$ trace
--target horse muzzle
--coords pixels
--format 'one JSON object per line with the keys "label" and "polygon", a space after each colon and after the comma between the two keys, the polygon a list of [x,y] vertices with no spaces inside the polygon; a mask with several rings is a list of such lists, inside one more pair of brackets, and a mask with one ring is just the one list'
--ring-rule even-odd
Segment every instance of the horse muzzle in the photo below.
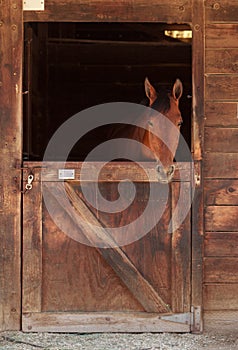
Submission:
{"label": "horse muzzle", "polygon": [[156,168],[158,175],[158,181],[163,184],[167,184],[171,182],[173,178],[175,171],[175,165],[171,165],[167,168],[168,167],[164,168],[163,166],[159,165],[157,165]]}

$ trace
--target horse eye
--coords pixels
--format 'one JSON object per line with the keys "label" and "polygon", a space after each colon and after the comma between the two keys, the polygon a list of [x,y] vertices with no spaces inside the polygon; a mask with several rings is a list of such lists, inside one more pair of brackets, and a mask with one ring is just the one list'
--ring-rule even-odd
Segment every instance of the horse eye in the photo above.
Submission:
{"label": "horse eye", "polygon": [[150,121],[148,121],[149,126],[153,127],[153,123]]}

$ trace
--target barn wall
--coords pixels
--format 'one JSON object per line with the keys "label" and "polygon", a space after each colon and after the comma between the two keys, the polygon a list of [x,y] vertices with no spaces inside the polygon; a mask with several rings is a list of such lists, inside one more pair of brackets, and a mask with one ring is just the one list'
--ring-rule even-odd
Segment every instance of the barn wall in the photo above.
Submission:
{"label": "barn wall", "polygon": [[[67,1],[48,0],[45,12],[24,12],[24,21],[92,21],[92,15],[98,21],[135,21],[143,15],[144,21],[156,21],[186,23],[192,23],[195,36],[201,37],[203,21],[202,13],[205,9],[205,76],[202,69],[203,63],[203,39],[197,41],[199,47],[194,48],[194,74],[197,84],[194,89],[199,98],[197,102],[195,117],[197,124],[203,125],[202,117],[203,113],[203,81],[205,81],[205,94],[204,171],[204,192],[198,191],[198,199],[204,198],[205,203],[204,212],[205,217],[204,270],[203,282],[204,286],[203,302],[205,313],[205,330],[212,329],[229,330],[236,327],[238,316],[238,299],[237,294],[238,282],[237,263],[238,229],[237,225],[238,209],[238,154],[237,148],[238,126],[238,44],[237,40],[238,26],[238,11],[237,0],[207,0],[203,2],[198,0],[151,1],[149,7],[147,2],[138,1],[139,5],[135,7],[130,1],[130,7],[124,2],[115,4],[113,0],[103,1]],[[20,173],[17,167],[21,162],[21,121],[22,21],[21,0],[5,0],[0,3],[0,36],[2,48],[0,59],[1,76],[0,81],[1,135],[1,147],[0,184],[2,188],[0,194],[0,236],[1,240],[0,261],[0,329],[20,329],[20,193],[19,189]],[[200,256],[194,249],[193,264],[194,277],[193,286],[195,291],[192,297],[195,303],[200,301],[199,288],[200,280]],[[198,241],[195,246],[200,247],[203,228],[203,217],[201,208],[195,208],[193,213],[200,212],[196,225],[199,230]],[[195,160],[202,161],[203,132],[199,146],[194,145]],[[199,131],[194,128],[194,135],[199,139]],[[75,14],[80,13],[76,20]]]}
{"label": "barn wall", "polygon": [[204,188],[205,222],[204,263],[204,293],[205,329],[218,329],[230,331],[235,328],[238,318],[238,298],[237,294],[238,284],[238,275],[237,271],[238,261],[238,226],[237,222],[238,214],[238,100],[238,43],[237,39],[238,29],[238,8],[236,0],[224,0],[219,2],[208,0],[205,3],[206,34],[205,39],[205,121],[204,144]]}

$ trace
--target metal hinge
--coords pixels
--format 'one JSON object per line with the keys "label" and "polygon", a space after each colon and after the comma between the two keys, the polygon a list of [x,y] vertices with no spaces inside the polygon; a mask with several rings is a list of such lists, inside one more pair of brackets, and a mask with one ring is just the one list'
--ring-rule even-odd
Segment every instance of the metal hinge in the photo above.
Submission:
{"label": "metal hinge", "polygon": [[23,11],[44,11],[44,0],[23,0]]}
{"label": "metal hinge", "polygon": [[178,323],[184,324],[191,325],[192,317],[191,318],[192,314],[189,312],[187,313],[181,313],[170,315],[161,316],[160,319],[163,320]]}
{"label": "metal hinge", "polygon": [[184,324],[191,326],[191,331],[194,333],[200,333],[202,330],[202,323],[201,306],[191,306],[191,312],[185,313],[181,313],[170,315],[161,316],[160,319],[163,320],[177,323]]}
{"label": "metal hinge", "polygon": [[202,332],[202,310],[201,306],[191,306],[191,331],[194,333],[198,333]]}

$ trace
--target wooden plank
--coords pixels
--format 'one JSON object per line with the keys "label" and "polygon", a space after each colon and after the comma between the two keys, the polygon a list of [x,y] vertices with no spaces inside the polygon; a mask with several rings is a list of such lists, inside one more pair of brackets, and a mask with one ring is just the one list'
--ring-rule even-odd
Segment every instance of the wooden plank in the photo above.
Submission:
{"label": "wooden plank", "polygon": [[237,232],[237,228],[238,206],[210,206],[205,209],[205,227],[206,231],[217,232],[215,231],[222,232],[228,232],[226,231]]}
{"label": "wooden plank", "polygon": [[211,74],[234,74],[238,72],[238,49],[220,48],[222,49],[206,49],[205,52],[205,72]]}
{"label": "wooden plank", "polygon": [[237,101],[238,103],[238,74],[237,74],[222,75],[218,74],[207,75],[205,78],[206,88],[205,92],[205,96],[206,100],[212,100],[216,101],[218,100],[233,101],[231,102]]}
{"label": "wooden plank", "polygon": [[206,180],[204,185],[205,199],[205,203],[208,205],[238,205],[238,180],[224,180],[220,179],[222,180]]}
{"label": "wooden plank", "polygon": [[225,23],[227,24],[207,24],[206,27],[206,38],[205,42],[206,48],[237,48],[238,46],[237,37],[238,23],[236,24],[229,24]]}
{"label": "wooden plank", "polygon": [[238,311],[234,310],[235,311],[231,311],[227,310],[229,311],[206,311],[204,314],[204,329],[208,332],[213,332],[223,334],[232,334],[237,335],[237,327]]}
{"label": "wooden plank", "polygon": [[215,310],[219,311],[224,310],[238,310],[238,305],[237,292],[238,284],[206,284],[204,287],[204,309],[207,310]]}
{"label": "wooden plank", "polygon": [[204,176],[208,178],[227,179],[237,178],[238,168],[238,154],[236,153],[206,153],[205,155],[204,166]]}
{"label": "wooden plank", "polygon": [[235,0],[224,0],[221,2],[217,2],[213,0],[206,0],[205,2],[206,22],[221,23],[227,22],[230,23],[237,22],[238,20],[238,16],[237,1]]}
{"label": "wooden plank", "polygon": [[[88,312],[101,312],[108,311],[115,312],[122,311],[126,312],[141,311],[145,310],[128,289],[102,257],[95,248],[84,244],[82,240],[79,242],[70,238],[75,231],[75,235],[79,236],[79,229],[69,217],[67,213],[58,205],[55,199],[53,203],[54,209],[54,216],[60,219],[61,231],[49,214],[46,207],[43,206],[43,248],[42,264],[43,268],[42,291],[42,312],[77,312],[81,311]],[[94,184],[89,184],[88,188],[93,188]]]}
{"label": "wooden plank", "polygon": [[219,102],[211,102],[207,101],[205,105],[205,126],[229,127],[237,127],[238,125],[238,103],[226,102],[227,103]]}
{"label": "wooden plank", "polygon": [[229,256],[238,256],[238,232],[207,232],[205,236],[204,245],[204,253],[206,257],[211,256],[215,257],[222,256],[220,257]]}
{"label": "wooden plank", "polygon": [[[58,173],[58,169],[75,169],[75,179],[77,180],[88,182],[95,182],[95,179],[88,175],[95,171],[96,175],[100,169],[100,175],[97,179],[98,182],[116,182],[128,179],[135,182],[158,182],[157,172],[155,166],[156,166],[155,162],[140,162],[141,166],[140,166],[134,162],[111,162],[107,163],[102,167],[103,162],[68,162],[65,164],[62,162],[24,162],[24,167],[32,169],[34,176],[34,181],[55,182],[59,182]],[[176,163],[175,162],[176,168],[174,176],[174,181],[180,181],[180,171],[183,175],[183,181],[191,181],[191,163],[187,162],[180,162]],[[26,180],[27,172],[24,172],[24,180]],[[146,171],[149,175],[149,179],[146,173]],[[81,174],[82,179],[79,178]]]}
{"label": "wooden plank", "polygon": [[[203,1],[198,0],[192,0],[192,7],[193,51],[192,61],[193,73],[192,79],[193,89],[192,88],[193,102],[192,111],[193,117],[192,130],[191,134],[193,158],[195,162],[195,166],[196,172],[200,179],[200,185],[197,185],[193,201],[192,212],[192,239],[191,243],[192,247],[191,280],[192,285],[191,296],[191,303],[195,309],[201,309],[202,303],[202,287],[203,259],[202,255],[203,237],[203,224],[204,220],[203,213],[203,192],[202,185],[203,181],[202,164],[204,141],[203,131],[204,127],[204,71],[205,23],[205,14]],[[203,324],[202,315],[194,318],[194,322],[192,328],[192,333],[201,332],[203,328]]]}
{"label": "wooden plank", "polygon": [[42,286],[42,199],[41,182],[35,182],[31,190],[24,194],[23,203],[23,281],[22,286],[23,290],[22,303],[22,308],[23,312],[41,312]]}
{"label": "wooden plank", "polygon": [[228,128],[207,127],[205,130],[204,144],[204,148],[206,152],[220,152],[225,153],[238,152],[238,147],[237,149],[238,141],[238,128]]}
{"label": "wooden plank", "polygon": [[[156,312],[169,313],[171,312],[168,306],[160,297],[150,284],[144,278],[125,254],[103,227],[98,220],[74,191],[66,182],[65,187],[71,203],[74,207],[67,205],[68,204],[63,195],[64,185],[59,183],[60,184],[53,183],[53,187],[51,183],[44,183],[45,187],[50,193],[65,210],[73,220],[78,227],[82,228],[83,233],[92,245],[96,247],[99,252],[110,265],[117,274],[144,308],[147,312]],[[107,249],[99,248],[101,245],[108,247]],[[76,214],[74,208],[75,208],[77,213]]]}
{"label": "wooden plank", "polygon": [[237,257],[231,258],[225,257],[227,258],[215,257],[207,257],[205,258],[204,259],[204,282],[215,283],[238,283],[238,268],[237,270],[238,259]]}
{"label": "wooden plank", "polygon": [[21,211],[20,203],[21,197],[20,189],[21,185],[21,171],[16,167],[21,165],[22,135],[22,128],[21,124],[22,114],[22,60],[23,38],[22,7],[22,0],[13,1],[7,0],[0,2],[0,36],[1,48],[0,71],[0,114],[1,118],[0,139],[0,146],[1,150],[0,155],[0,224],[1,230],[0,237],[1,241],[0,250],[0,264],[1,268],[0,279],[0,330],[16,330],[20,329],[20,308],[21,304],[20,269],[21,223],[20,225]]}
{"label": "wooden plank", "polygon": [[112,313],[108,312],[100,313],[52,313],[49,312],[45,313],[35,313],[23,314],[23,332],[75,332],[79,333],[122,332],[134,332],[138,333],[143,332],[190,332],[190,326],[186,324],[162,320],[158,314],[144,313]]}
{"label": "wooden plank", "polygon": [[168,3],[166,3],[162,0],[152,0],[149,7],[145,0],[116,2],[116,3],[112,0],[94,0],[89,2],[86,0],[79,2],[76,0],[45,0],[45,11],[24,11],[24,21],[39,21],[44,22],[48,21],[79,22],[119,22],[146,22],[150,21],[179,23],[186,23],[191,22],[191,6],[189,1],[184,2],[183,0],[172,0]]}
{"label": "wooden plank", "polygon": [[[190,277],[191,279],[191,253],[190,249],[191,243],[191,227],[190,214],[189,212],[183,223],[173,232],[172,237],[172,260],[171,264],[172,270],[171,275],[171,291],[172,309],[174,313],[178,312],[190,312],[190,306],[191,284]],[[183,211],[186,206],[186,202],[190,193],[190,183],[182,184],[185,186],[184,191],[180,193],[181,188],[181,184],[175,181],[172,185],[172,213],[174,213],[177,204],[178,198],[182,198],[182,202],[178,213],[179,218]],[[172,224],[176,224],[175,218]]]}

